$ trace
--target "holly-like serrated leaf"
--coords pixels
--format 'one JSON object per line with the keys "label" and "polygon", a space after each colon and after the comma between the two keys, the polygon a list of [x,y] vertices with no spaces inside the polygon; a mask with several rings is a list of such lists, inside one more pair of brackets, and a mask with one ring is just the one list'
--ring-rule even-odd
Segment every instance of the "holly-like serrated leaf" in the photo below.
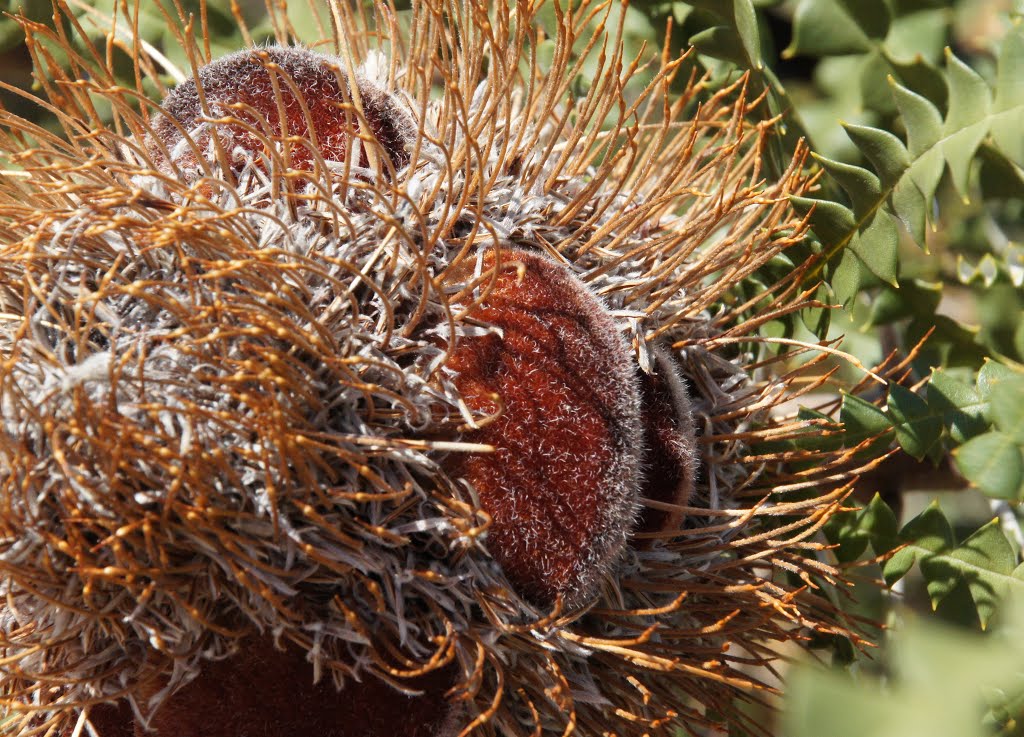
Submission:
{"label": "holly-like serrated leaf", "polygon": [[957,468],[970,482],[984,493],[993,497],[1017,501],[1021,499],[1021,488],[1024,483],[1024,461],[1019,444],[1008,434],[998,431],[992,431],[973,438],[953,451]]}
{"label": "holly-like serrated leaf", "polygon": [[950,549],[956,543],[951,526],[935,501],[919,515],[907,523],[900,533],[900,538],[905,544],[883,565],[883,575],[887,584],[891,586],[906,575],[920,557],[927,557]]}
{"label": "holly-like serrated leaf", "polygon": [[799,55],[824,56],[859,53],[870,51],[887,35],[891,18],[888,7],[883,0],[801,0],[796,9],[793,20],[793,36],[791,44],[783,53],[784,58]]}
{"label": "holly-like serrated leaf", "polygon": [[[948,108],[944,117],[935,101],[908,86],[891,80],[891,92],[907,133],[906,145],[890,132],[863,126],[845,125],[848,135],[875,171],[821,159],[822,165],[849,195],[854,208],[844,213],[827,205],[817,204],[822,213],[812,226],[823,244],[827,261],[834,269],[833,288],[845,302],[872,282],[867,273],[889,284],[899,272],[895,248],[898,238],[894,215],[920,246],[926,245],[927,226],[933,216],[936,191],[946,168],[962,197],[966,198],[975,161],[986,160],[987,192],[1014,193],[1016,181],[1024,193],[1024,169],[1017,176],[1024,125],[1024,97],[1018,72],[1010,71],[1015,60],[1024,59],[1024,30],[1016,27],[1004,43],[995,93],[981,76],[948,51],[944,78],[948,89]],[[983,277],[996,278],[1000,270],[995,261],[986,262]],[[839,255],[846,248],[856,252],[859,262]],[[796,202],[798,211],[807,205]]]}
{"label": "holly-like serrated leaf", "polygon": [[851,562],[860,558],[870,545],[876,555],[884,555],[898,546],[898,521],[893,511],[882,499],[877,493],[863,509],[838,514],[824,530],[830,543],[837,546],[835,552],[837,559],[843,562]]}
{"label": "holly-like serrated leaf", "polygon": [[1012,582],[1024,591],[1024,583],[1014,578],[1013,574],[1017,564],[1017,556],[996,519],[992,520],[974,533],[963,542],[947,553],[923,556],[920,562],[921,571],[927,582],[927,590],[934,606],[938,605],[961,580],[967,584],[974,602],[980,622],[985,627],[999,600],[1003,598]]}
{"label": "holly-like serrated leaf", "polygon": [[932,373],[927,389],[927,400],[930,407],[940,414],[942,422],[955,442],[961,443],[986,431],[988,423],[984,415],[988,406],[975,387],[957,380],[942,370]]}
{"label": "holly-like serrated leaf", "polygon": [[1024,445],[1024,376],[1018,374],[1000,381],[992,388],[990,396],[990,416],[995,427],[1020,445]]}
{"label": "holly-like serrated leaf", "polygon": [[904,451],[919,460],[929,455],[933,455],[938,450],[943,428],[940,415],[934,411],[922,397],[897,384],[892,384],[889,391],[888,413],[893,418],[897,440]]}
{"label": "holly-like serrated leaf", "polygon": [[893,83],[893,94],[907,130],[907,146],[912,161],[894,187],[893,202],[897,214],[906,225],[918,243],[923,245],[925,238],[925,230],[931,203],[944,169],[943,153],[940,144],[943,133],[943,121],[940,113],[929,100],[898,84]]}
{"label": "holly-like serrated leaf", "polygon": [[989,132],[992,97],[988,86],[984,79],[947,50],[947,62],[949,90],[949,107],[942,131],[942,153],[951,172],[953,183],[966,201],[968,194],[968,181],[971,164],[981,143]]}
{"label": "holly-like serrated leaf", "polygon": [[911,162],[910,154],[903,142],[890,132],[875,128],[844,123],[844,128],[851,139],[872,165],[877,173],[882,184],[890,190],[898,181]]}
{"label": "holly-like serrated leaf", "polygon": [[843,398],[843,402],[840,411],[840,420],[844,429],[844,442],[847,447],[852,447],[866,440],[877,437],[884,440],[886,435],[892,432],[892,421],[886,416],[884,412],[873,404],[855,395],[846,394]]}
{"label": "holly-like serrated leaf", "polygon": [[[888,213],[877,210],[879,179],[864,169],[821,158],[824,165],[837,173],[840,183],[848,189],[857,209],[868,208],[861,214],[836,202],[798,197],[790,198],[798,212],[811,212],[810,221],[815,233],[825,243],[844,243],[849,250],[841,256],[832,285],[838,298],[846,304],[862,288],[872,282],[867,273],[879,281],[895,286],[898,274],[898,228]],[[849,256],[852,252],[858,263],[854,263]]]}
{"label": "holly-like serrated leaf", "polygon": [[1018,555],[997,520],[985,524],[961,543],[957,544],[950,523],[937,504],[933,502],[919,515],[906,524],[898,535],[902,544],[884,565],[883,575],[890,586],[906,575],[917,561],[933,605],[937,607],[963,584],[968,588],[980,623],[985,626],[999,602],[1011,588],[1024,595],[1024,566],[1019,564]]}
{"label": "holly-like serrated leaf", "polygon": [[1003,41],[999,54],[994,106],[995,117],[991,127],[992,137],[999,149],[1003,151],[1009,159],[1019,167],[1024,167],[1024,80],[1024,76],[1021,72],[1024,67],[1024,24],[1020,22],[1012,28]]}

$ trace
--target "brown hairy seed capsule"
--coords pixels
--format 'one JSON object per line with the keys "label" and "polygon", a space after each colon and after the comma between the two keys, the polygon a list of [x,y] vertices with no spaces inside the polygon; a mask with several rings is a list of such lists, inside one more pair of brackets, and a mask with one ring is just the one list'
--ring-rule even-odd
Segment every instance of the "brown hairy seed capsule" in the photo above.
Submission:
{"label": "brown hairy seed capsule", "polygon": [[[518,592],[536,603],[549,606],[560,594],[570,605],[589,597],[623,548],[636,520],[642,436],[638,389],[630,351],[605,308],[567,268],[541,255],[505,251],[493,285],[481,286],[487,296],[469,315],[501,332],[459,341],[447,367],[456,373],[455,382],[470,408],[498,417],[467,434],[466,440],[493,445],[495,453],[457,454],[448,458],[448,471],[467,479],[478,493],[481,506],[493,519],[486,544]],[[484,269],[496,265],[493,250],[483,257]]]}
{"label": "brown hairy seed capsule", "polygon": [[[460,711],[444,697],[454,678],[450,668],[436,671],[401,685],[424,693],[406,696],[376,677],[368,675],[360,682],[349,682],[342,693],[326,678],[314,683],[314,671],[302,651],[293,645],[280,649],[267,637],[244,640],[237,654],[227,659],[207,662],[198,677],[163,701],[146,725],[136,720],[128,702],[98,705],[89,711],[89,722],[99,737],[306,737],[311,734],[320,737],[449,737],[454,734],[455,716]],[[67,726],[61,737],[72,737],[74,725]],[[159,689],[150,689],[150,697]]]}
{"label": "brown hairy seed capsule", "polygon": [[[453,708],[444,696],[454,679],[451,669],[441,669],[402,684],[405,688],[423,691],[422,695],[408,696],[369,673],[359,682],[350,681],[340,693],[327,676],[314,684],[314,670],[302,650],[292,644],[281,650],[267,636],[244,639],[234,657],[205,663],[199,676],[162,703],[146,726],[136,721],[134,737],[403,737],[449,737],[454,734]],[[101,733],[99,737],[117,737],[118,733]]]}
{"label": "brown hairy seed capsule", "polygon": [[[644,430],[644,446],[646,450],[645,478],[641,492],[642,498],[667,504],[686,505],[694,489],[696,481],[698,452],[694,420],[688,392],[674,360],[664,348],[659,347],[652,351],[653,365],[651,373],[639,372]],[[647,533],[676,530],[685,516],[679,511],[645,506],[638,528],[638,532]]]}
{"label": "brown hairy seed capsule", "polygon": [[[181,83],[163,100],[163,112],[152,124],[156,139],[147,141],[150,155],[169,173],[173,168],[168,160],[190,179],[202,175],[197,153],[209,165],[219,157],[209,133],[214,129],[236,176],[252,161],[273,153],[279,142],[283,162],[289,169],[313,171],[318,157],[329,163],[345,161],[352,146],[359,145],[359,159],[350,163],[367,169],[383,152],[386,161],[380,161],[380,171],[399,170],[410,161],[406,145],[416,133],[415,121],[394,96],[358,75],[353,86],[345,73],[343,59],[297,47],[275,46],[236,52],[200,68],[197,77]],[[204,120],[230,117],[233,121],[214,125]]]}

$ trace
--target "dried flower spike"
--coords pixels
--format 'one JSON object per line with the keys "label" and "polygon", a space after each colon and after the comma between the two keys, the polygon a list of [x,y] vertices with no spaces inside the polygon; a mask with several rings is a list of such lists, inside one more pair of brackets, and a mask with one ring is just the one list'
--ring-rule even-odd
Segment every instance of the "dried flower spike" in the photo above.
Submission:
{"label": "dried flower spike", "polygon": [[[820,592],[843,585],[815,536],[846,498],[855,451],[773,450],[811,427],[778,408],[828,380],[786,357],[761,352],[761,326],[815,305],[801,281],[816,255],[781,275],[772,263],[802,243],[806,224],[788,205],[809,186],[802,146],[781,172],[764,169],[775,128],[742,78],[717,90],[710,80],[679,80],[685,61],[664,56],[635,96],[626,91],[642,61],[625,57],[619,3],[557,4],[554,36],[540,30],[539,3],[414,2],[400,24],[390,5],[329,2],[334,58],[299,50],[283,0],[266,1],[276,45],[211,61],[186,20],[174,32],[203,71],[170,94],[163,118],[140,112],[138,102],[172,65],[161,52],[104,27],[105,50],[63,32],[81,21],[62,2],[59,31],[24,20],[41,83],[65,136],[0,110],[0,157],[19,166],[0,183],[0,698],[17,737],[79,732],[93,713],[104,737],[142,736],[148,723],[175,737],[209,726],[246,733],[287,722],[304,735],[341,720],[356,735],[412,732],[404,716],[463,735],[641,735],[719,729],[758,732],[740,701],[760,701],[757,671],[777,660],[776,644],[804,643],[814,632],[847,637],[844,616]],[[225,694],[248,717],[236,723],[209,698],[218,683],[249,684]],[[116,77],[122,52],[137,64],[131,80]],[[750,300],[738,286],[750,279],[762,285]],[[362,719],[347,716],[345,703],[366,705]]]}
{"label": "dried flower spike", "polygon": [[[326,161],[338,167],[348,159],[349,150],[358,146],[359,156],[349,164],[366,169],[380,159],[379,172],[395,171],[409,163],[408,146],[417,129],[409,113],[393,96],[363,77],[346,75],[342,59],[299,47],[273,46],[236,52],[199,68],[197,76],[178,85],[161,104],[164,114],[156,117],[153,124],[154,137],[148,140],[149,153],[169,172],[182,172],[188,178],[195,177],[224,155],[237,176],[251,161],[278,160],[281,170],[315,171]],[[211,119],[223,119],[227,124],[211,125]]]}

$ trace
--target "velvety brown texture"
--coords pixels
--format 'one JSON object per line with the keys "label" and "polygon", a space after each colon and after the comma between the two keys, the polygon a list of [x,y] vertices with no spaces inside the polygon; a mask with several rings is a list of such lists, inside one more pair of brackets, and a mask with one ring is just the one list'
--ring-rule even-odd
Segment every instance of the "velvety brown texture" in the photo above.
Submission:
{"label": "velvety brown texture", "polygon": [[[160,737],[398,737],[434,737],[438,735],[450,708],[443,695],[451,681],[443,674],[436,674],[416,684],[429,692],[421,697],[409,698],[375,677],[366,677],[362,683],[351,682],[339,693],[327,678],[314,685],[312,667],[296,647],[280,652],[267,640],[258,640],[228,660],[209,663],[198,678],[169,699],[155,714],[150,725]],[[154,734],[136,724],[136,737]]]}
{"label": "velvety brown texture", "polygon": [[[312,144],[326,161],[343,161],[359,125],[347,79],[339,69],[341,60],[301,48],[272,47],[230,54],[199,69],[198,78],[208,108],[213,117],[233,117],[244,123],[221,126],[217,129],[229,159],[237,147],[253,155],[263,152],[266,146],[254,130],[266,138],[294,137],[288,149],[290,169],[313,170]],[[399,169],[410,161],[404,144],[410,135],[411,120],[385,92],[365,82],[359,85],[363,114],[370,130],[393,167]],[[195,80],[187,80],[174,89],[162,104],[168,116],[191,134],[205,116]],[[182,139],[181,131],[163,115],[154,121],[154,130],[161,141],[171,152]],[[174,154],[175,163],[187,166],[195,164],[195,155],[189,147]],[[363,141],[358,166],[369,167],[367,147],[373,144]],[[210,134],[194,135],[200,151],[205,152]],[[166,158],[154,145],[150,150],[156,159]],[[267,65],[278,67],[273,72]]]}
{"label": "velvety brown texture", "polygon": [[[478,492],[481,506],[493,519],[486,545],[521,595],[547,605],[560,593],[572,601],[586,595],[618,554],[634,524],[639,447],[638,393],[627,347],[604,307],[568,269],[535,253],[504,253],[506,264],[486,301],[472,316],[501,329],[501,333],[461,340],[447,367],[457,372],[456,383],[471,408],[494,414],[500,409],[493,396],[499,396],[503,411],[496,420],[466,435],[465,440],[495,445],[496,453],[452,454],[449,470],[468,479]],[[487,254],[486,266],[494,264],[493,254]]]}
{"label": "velvety brown texture", "polygon": [[[134,717],[130,705],[126,702],[120,702],[116,704],[100,704],[91,708],[89,714],[89,720],[101,737],[134,737]],[[60,737],[71,737],[74,730],[74,724],[64,729]],[[81,734],[88,735],[87,731]]]}
{"label": "velvety brown texture", "polygon": [[438,671],[409,683],[409,687],[427,691],[423,696],[408,697],[375,677],[365,676],[362,682],[349,681],[340,693],[327,677],[313,684],[313,669],[300,649],[292,646],[282,652],[267,638],[254,639],[244,644],[233,658],[207,663],[199,677],[169,698],[152,717],[149,730],[135,721],[128,705],[96,707],[91,716],[102,737],[320,737],[447,737],[447,721],[451,707],[444,694],[455,680],[450,669]]}

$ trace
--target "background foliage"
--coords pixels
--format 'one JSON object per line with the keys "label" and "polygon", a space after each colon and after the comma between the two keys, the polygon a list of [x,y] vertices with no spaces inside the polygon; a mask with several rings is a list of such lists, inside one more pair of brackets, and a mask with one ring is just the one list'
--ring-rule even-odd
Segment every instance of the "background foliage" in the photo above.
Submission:
{"label": "background foliage", "polygon": [[[1024,592],[1020,503],[1024,496],[1024,20],[1024,0],[635,0],[624,12],[627,52],[697,49],[687,62],[710,76],[709,89],[747,72],[754,90],[768,92],[767,114],[781,116],[780,134],[767,165],[781,171],[799,138],[809,139],[822,177],[813,198],[795,198],[794,207],[809,214],[814,234],[806,248],[825,254],[821,268],[804,277],[820,301],[843,309],[816,309],[762,325],[763,335],[816,341],[844,336],[843,347],[869,366],[888,356],[909,361],[906,373],[870,402],[855,396],[808,398],[801,412],[831,428],[792,443],[844,445],[881,461],[858,487],[859,506],[836,519],[825,531],[837,557],[861,582],[844,606],[890,628],[874,633],[883,646],[874,651],[848,642],[822,642],[822,665],[799,664],[792,675],[780,734],[802,737],[1024,734],[1024,608],[1003,605],[1008,592]],[[0,19],[0,67],[4,83],[31,88],[30,63],[17,23]],[[208,21],[214,53],[232,51],[245,43],[231,16],[231,0],[208,0]],[[141,28],[145,38],[172,57],[181,50],[164,38],[167,24],[156,1],[142,4]],[[736,288],[738,296],[756,294],[793,263],[773,263]],[[47,20],[52,14],[49,0],[0,0],[0,10],[24,9],[31,18]],[[7,108],[30,117],[38,113],[9,90],[0,99]],[[862,376],[840,364],[836,387],[850,389]],[[241,3],[258,36],[262,2]],[[296,2],[295,25],[311,24],[308,8]],[[879,597],[869,582],[880,578],[892,594]],[[109,12],[115,0],[92,0],[90,6]]]}

